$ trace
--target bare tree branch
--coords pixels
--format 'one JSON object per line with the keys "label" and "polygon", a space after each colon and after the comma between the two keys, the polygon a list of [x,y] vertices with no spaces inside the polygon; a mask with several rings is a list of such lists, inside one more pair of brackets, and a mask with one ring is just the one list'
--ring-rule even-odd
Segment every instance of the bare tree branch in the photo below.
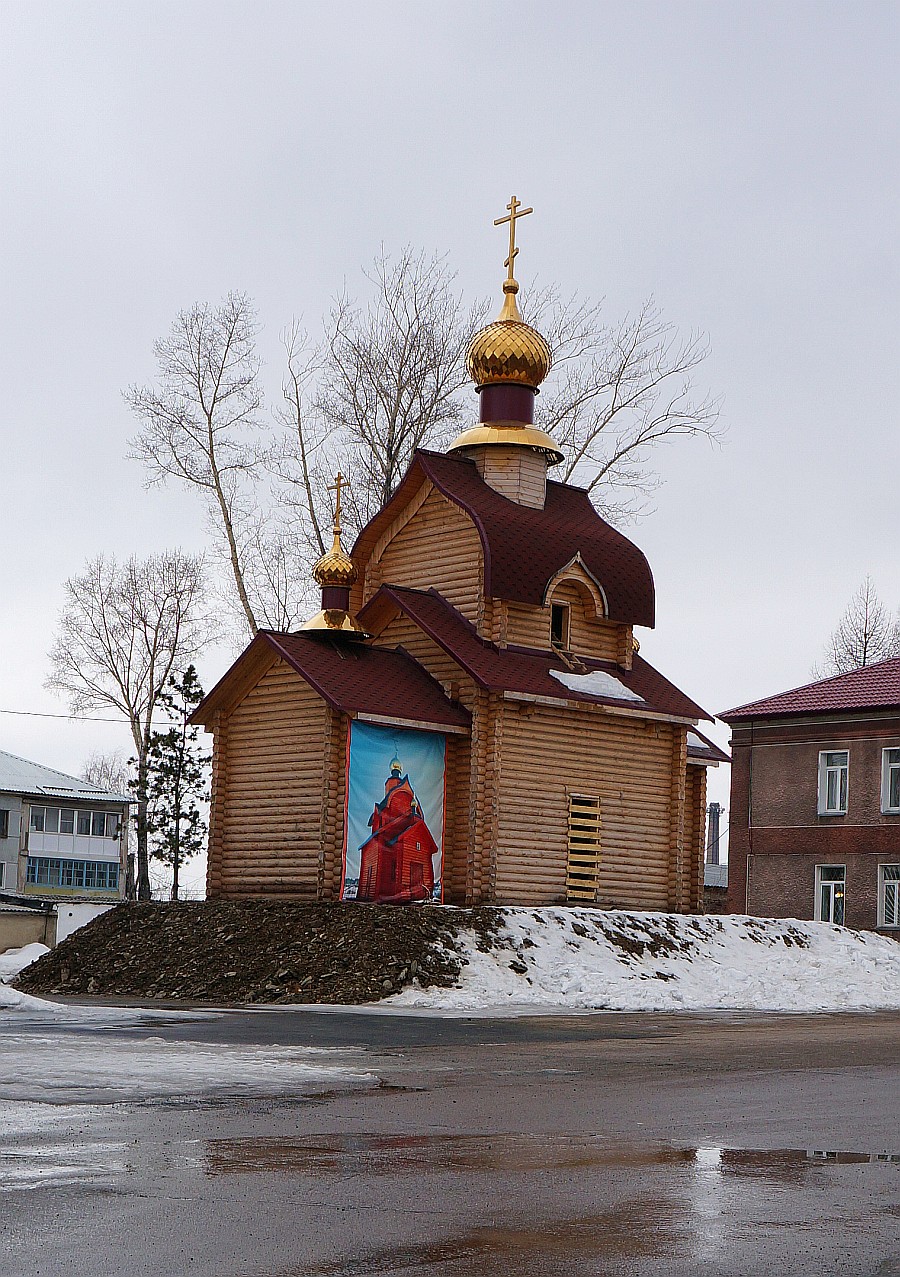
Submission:
{"label": "bare tree branch", "polygon": [[554,352],[554,378],[537,403],[536,421],[553,436],[565,454],[559,478],[582,483],[591,493],[596,505],[609,517],[620,519],[641,513],[641,498],[654,489],[659,480],[649,467],[650,453],[664,440],[681,435],[720,438],[718,400],[693,394],[692,375],[708,355],[707,339],[695,334],[683,339],[662,318],[652,298],[613,329],[600,323],[600,306],[574,298],[563,302],[554,289],[537,293],[526,317],[545,332]]}
{"label": "bare tree branch", "polygon": [[153,347],[158,363],[158,387],[131,386],[124,397],[142,425],[131,445],[131,456],[145,463],[152,483],[174,478],[201,491],[208,502],[215,539],[221,543],[248,628],[253,635],[258,626],[244,580],[237,512],[249,502],[245,489],[258,475],[263,458],[257,435],[261,425],[259,414],[262,403],[256,347],[257,321],[251,301],[245,294],[230,293],[218,307],[200,303],[178,314],[167,337]]}
{"label": "bare tree branch", "polygon": [[[329,545],[331,514],[328,487],[337,468],[350,477],[343,522],[351,537],[391,497],[417,447],[443,448],[476,415],[464,363],[470,339],[486,317],[483,303],[465,309],[446,259],[407,248],[394,258],[383,250],[366,276],[369,298],[358,304],[344,291],[335,298],[317,347],[296,321],[282,336],[286,356],[280,402],[273,413],[281,431],[263,437],[255,315],[247,297],[233,293],[217,308],[198,304],[178,316],[167,339],[157,344],[159,388],[131,388],[126,397],[142,424],[132,453],[146,464],[152,482],[174,477],[205,494],[213,542],[227,566],[226,600],[252,634],[260,623],[279,629],[295,626],[312,603],[308,569]],[[706,339],[698,334],[681,338],[651,300],[615,326],[603,323],[601,304],[546,288],[532,291],[525,317],[545,334],[554,353],[553,373],[537,402],[537,423],[554,437],[565,457],[556,477],[585,486],[601,513],[616,522],[636,516],[659,480],[650,462],[665,441],[681,436],[719,439],[718,401],[693,390],[693,378],[709,352]]]}
{"label": "bare tree branch", "polygon": [[122,713],[129,723],[137,759],[137,793],[138,895],[149,900],[147,841],[147,760],[153,714],[160,694],[172,672],[192,662],[212,638],[212,626],[204,607],[204,576],[202,559],[174,550],[139,560],[134,557],[119,565],[114,558],[99,555],[86,563],[83,572],[65,582],[65,601],[50,654],[51,670],[45,686],[66,697],[74,714],[111,707]]}
{"label": "bare tree branch", "polygon": [[878,598],[872,578],[868,574],[855,593],[832,634],[826,649],[821,666],[812,668],[814,677],[821,678],[849,672],[900,655],[900,614],[893,618]]}

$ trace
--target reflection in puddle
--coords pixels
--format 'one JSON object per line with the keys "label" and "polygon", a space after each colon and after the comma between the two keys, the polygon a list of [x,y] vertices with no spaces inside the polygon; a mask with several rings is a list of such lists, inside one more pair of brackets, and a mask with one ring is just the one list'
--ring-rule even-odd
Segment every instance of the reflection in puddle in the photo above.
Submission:
{"label": "reflection in puddle", "polygon": [[[649,1259],[675,1253],[687,1244],[687,1236],[674,1221],[678,1207],[663,1197],[652,1202],[635,1201],[596,1215],[548,1221],[527,1226],[484,1225],[467,1228],[454,1238],[369,1249],[354,1256],[332,1262],[296,1266],[277,1275],[283,1277],[373,1277],[383,1275],[428,1273],[432,1277],[463,1273],[468,1277],[496,1277],[540,1271],[542,1277],[573,1272],[572,1265],[593,1262]],[[584,1272],[603,1273],[621,1270],[592,1267]]]}
{"label": "reflection in puddle", "polygon": [[401,1174],[427,1171],[515,1173],[599,1167],[624,1169],[666,1166],[708,1176],[762,1176],[784,1182],[796,1181],[823,1164],[900,1163],[900,1153],[794,1149],[751,1150],[709,1146],[682,1148],[669,1145],[634,1146],[606,1144],[600,1137],[540,1136],[514,1134],[483,1136],[389,1136],[361,1135],[268,1139],[207,1140],[205,1168],[209,1176],[252,1173],[390,1173]]}

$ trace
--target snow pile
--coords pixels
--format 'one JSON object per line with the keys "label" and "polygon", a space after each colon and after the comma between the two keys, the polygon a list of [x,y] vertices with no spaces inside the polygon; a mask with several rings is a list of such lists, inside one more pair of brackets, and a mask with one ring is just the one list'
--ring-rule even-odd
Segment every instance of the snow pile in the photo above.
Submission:
{"label": "snow pile", "polygon": [[64,1014],[64,1009],[57,1004],[22,993],[0,982],[0,1013],[8,1011],[45,1012],[52,1014]]}
{"label": "snow pile", "polygon": [[885,1008],[900,1009],[900,945],[892,939],[822,923],[737,916],[704,916],[565,908],[500,910],[499,929],[493,946],[479,949],[475,934],[463,931],[459,938],[466,963],[455,988],[422,990],[412,985],[390,1000],[392,1006],[455,1009],[514,1007],[523,1009],[556,1008],[644,1011],[707,1010],[814,1012]]}
{"label": "snow pile", "polygon": [[607,698],[634,701],[644,703],[644,699],[611,674],[601,670],[593,671],[586,674],[580,674],[563,671],[549,670],[551,676],[568,688],[583,694]]}
{"label": "snow pile", "polygon": [[7,983],[17,976],[23,969],[50,951],[48,946],[40,943],[32,943],[19,948],[10,949],[0,953],[0,983]]}

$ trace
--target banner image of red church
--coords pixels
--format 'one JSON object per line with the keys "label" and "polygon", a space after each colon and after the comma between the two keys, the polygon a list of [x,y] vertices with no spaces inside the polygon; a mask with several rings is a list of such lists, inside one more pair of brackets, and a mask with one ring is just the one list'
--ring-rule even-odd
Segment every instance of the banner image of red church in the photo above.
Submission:
{"label": "banner image of red church", "polygon": [[351,725],[348,754],[347,797],[341,899],[388,903],[406,903],[441,900],[445,785],[446,737],[442,734],[403,728],[389,728],[354,720]]}

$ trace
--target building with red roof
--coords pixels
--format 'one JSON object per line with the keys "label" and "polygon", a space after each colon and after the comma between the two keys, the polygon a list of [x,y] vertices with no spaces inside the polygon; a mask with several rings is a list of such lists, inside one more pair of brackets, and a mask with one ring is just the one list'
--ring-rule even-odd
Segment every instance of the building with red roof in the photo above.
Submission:
{"label": "building with red roof", "polygon": [[[419,449],[392,497],[359,534],[349,556],[340,541],[340,479],[333,546],[315,567],[323,608],[296,634],[259,633],[194,714],[214,736],[208,891],[211,896],[282,895],[310,899],[442,899],[455,904],[567,902],[690,911],[702,909],[706,770],[726,757],[694,732],[705,711],[639,655],[634,628],[655,625],[655,590],[650,566],[637,546],[598,515],[586,490],[548,477],[563,455],[552,438],[534,425],[534,400],[552,359],[544,338],[520,318],[511,266],[501,316],[473,337],[467,363],[479,397],[479,419],[442,454]],[[404,784],[391,763],[387,791],[380,795],[389,759],[410,770]],[[440,748],[417,749],[426,738]]]}
{"label": "building with red roof", "polygon": [[732,726],[731,810],[729,840],[729,907],[732,912],[819,920],[853,927],[900,932],[900,659],[892,659],[822,680],[731,709],[720,716]]}

